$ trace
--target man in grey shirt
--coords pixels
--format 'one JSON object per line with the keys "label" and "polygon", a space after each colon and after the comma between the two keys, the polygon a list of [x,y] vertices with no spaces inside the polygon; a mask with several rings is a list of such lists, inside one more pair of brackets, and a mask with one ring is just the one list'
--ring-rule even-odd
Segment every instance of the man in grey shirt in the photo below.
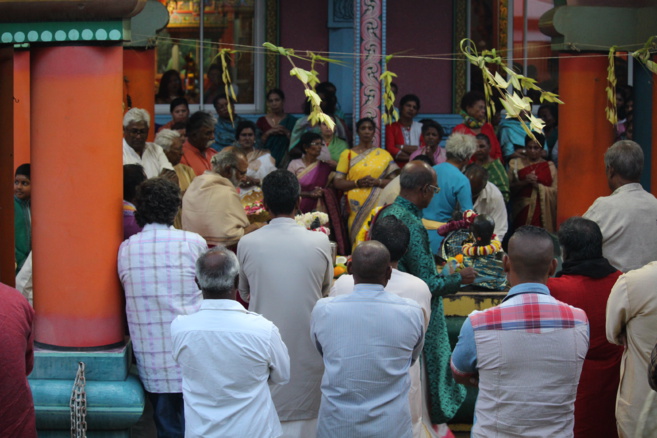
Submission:
{"label": "man in grey shirt", "polygon": [[409,369],[421,353],[424,339],[424,318],[420,306],[414,301],[386,292],[384,288],[391,276],[390,257],[388,250],[378,241],[367,241],[357,247],[348,268],[354,279],[355,286],[351,294],[323,299],[316,304],[311,317],[311,337],[323,358],[325,369],[321,386],[322,396],[318,420],[317,437],[363,438],[367,437],[412,438],[411,416],[408,399],[410,384]]}
{"label": "man in grey shirt", "polygon": [[606,175],[612,195],[604,197],[599,197],[582,217],[598,223],[603,235],[603,256],[615,267],[624,273],[641,267],[652,261],[657,261],[657,199],[651,194],[643,189],[640,183],[644,160],[642,148],[636,142],[629,140],[622,140],[612,145],[605,154],[604,158]]}

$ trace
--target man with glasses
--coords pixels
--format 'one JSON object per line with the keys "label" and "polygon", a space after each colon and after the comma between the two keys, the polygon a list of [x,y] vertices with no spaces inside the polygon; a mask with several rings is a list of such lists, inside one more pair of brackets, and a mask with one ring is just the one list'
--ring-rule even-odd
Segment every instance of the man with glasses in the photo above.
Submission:
{"label": "man with glasses", "polygon": [[196,177],[192,182],[183,197],[182,218],[183,229],[197,233],[204,237],[210,246],[223,245],[230,248],[235,247],[242,236],[262,227],[265,223],[258,223],[250,224],[240,200],[236,187],[245,179],[248,166],[248,162],[244,154],[234,147],[228,147],[212,157],[212,169]]}
{"label": "man with glasses", "polygon": [[443,309],[442,296],[457,292],[461,284],[471,284],[476,277],[473,268],[466,268],[457,273],[447,276],[440,275],[436,270],[436,266],[429,242],[429,235],[422,222],[422,210],[428,206],[436,193],[440,190],[435,171],[428,164],[418,161],[410,161],[402,170],[400,177],[400,194],[393,204],[381,211],[378,217],[395,216],[409,228],[410,240],[407,251],[398,263],[398,269],[420,278],[427,284],[432,295],[431,306],[431,315],[426,334],[424,352],[429,383],[430,401],[430,415],[432,423],[445,428],[444,424],[455,415],[465,398],[466,393],[465,388],[454,381],[451,375],[449,361],[451,352]]}
{"label": "man with glasses", "polygon": [[146,142],[149,133],[150,115],[146,110],[138,108],[132,108],[125,115],[123,121],[123,130],[124,134],[123,147],[123,165],[130,164],[139,164],[144,168],[147,178],[151,178],[161,176],[174,182],[178,182],[177,177],[173,168],[160,146],[150,142]]}

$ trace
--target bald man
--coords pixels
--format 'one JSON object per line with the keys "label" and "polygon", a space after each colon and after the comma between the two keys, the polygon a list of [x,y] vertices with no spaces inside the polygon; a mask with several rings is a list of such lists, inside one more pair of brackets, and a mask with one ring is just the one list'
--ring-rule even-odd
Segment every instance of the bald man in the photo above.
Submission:
{"label": "bald man", "polygon": [[412,438],[411,415],[408,400],[410,385],[409,369],[422,351],[424,319],[420,306],[412,300],[400,297],[383,290],[391,276],[390,255],[385,246],[376,241],[367,241],[357,247],[348,266],[349,273],[353,275],[355,285],[352,294],[322,299],[317,302],[311,316],[311,336],[324,361],[325,369],[321,386],[322,395],[318,421],[317,437],[360,437],[377,436]]}
{"label": "bald man", "polygon": [[511,288],[501,305],[482,311],[470,313],[463,326],[451,360],[452,371],[456,380],[467,385],[479,386],[472,437],[573,437],[574,405],[579,378],[589,343],[589,331],[588,320],[584,311],[551,298],[546,282],[555,271],[554,247],[550,235],[543,229],[531,226],[523,226],[516,231],[509,241],[509,250],[503,261]]}

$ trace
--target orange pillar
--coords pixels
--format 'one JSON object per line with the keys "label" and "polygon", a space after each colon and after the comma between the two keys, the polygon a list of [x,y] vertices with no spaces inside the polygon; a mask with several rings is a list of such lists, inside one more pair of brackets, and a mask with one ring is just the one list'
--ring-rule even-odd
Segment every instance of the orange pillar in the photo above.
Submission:
{"label": "orange pillar", "polygon": [[[153,141],[154,137],[155,93],[154,86],[155,82],[155,49],[125,48],[123,55],[123,72],[126,82],[124,86],[124,112],[128,110],[132,107],[141,108],[147,110],[152,117],[148,141]],[[130,95],[131,105],[128,105],[127,96]]]}
{"label": "orange pillar", "polygon": [[13,94],[14,74],[14,48],[5,46],[0,48],[0,96],[4,96],[0,101],[0,145],[0,273],[0,282],[13,287],[15,283],[15,271],[16,267],[14,245],[14,208],[13,193],[14,167],[13,151],[14,133],[14,125],[13,121],[15,108],[14,100],[10,98]]}
{"label": "orange pillar", "polygon": [[75,350],[111,346],[123,343],[122,301],[116,265],[117,251],[122,239],[122,157],[121,144],[123,57],[122,46],[33,47],[31,55],[31,103],[33,254],[34,304],[36,312],[35,340],[43,346],[52,346]]}
{"label": "orange pillar", "polygon": [[607,56],[593,57],[568,53],[561,55],[559,70],[559,91],[561,100],[566,104],[559,106],[559,152],[557,222],[559,224],[571,216],[581,216],[598,197],[610,194],[606,178],[603,157],[606,150],[614,142],[613,126],[607,121],[605,113],[606,99]]}
{"label": "orange pillar", "polygon": [[30,50],[17,50],[14,56],[14,130],[14,169],[22,164],[30,162]]}

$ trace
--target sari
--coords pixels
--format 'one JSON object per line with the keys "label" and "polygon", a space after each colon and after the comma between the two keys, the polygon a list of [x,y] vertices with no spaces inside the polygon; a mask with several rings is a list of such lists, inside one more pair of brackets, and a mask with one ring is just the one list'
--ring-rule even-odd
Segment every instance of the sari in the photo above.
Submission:
{"label": "sari", "polygon": [[509,178],[510,182],[525,180],[529,174],[534,173],[537,177],[538,186],[527,185],[512,197],[512,215],[515,228],[525,225],[532,225],[544,228],[549,232],[555,232],[557,182],[557,171],[552,162],[544,161],[532,164],[525,165],[521,159],[512,159],[509,164]]}
{"label": "sari", "polygon": [[[343,177],[352,182],[368,176],[378,179],[385,179],[399,169],[393,158],[384,148],[373,147],[358,155],[352,150],[346,150],[341,154],[336,171],[339,177]],[[355,242],[359,232],[368,218],[371,211],[374,207],[382,189],[378,187],[356,188],[347,191],[347,203],[349,210],[348,228],[351,242]]]}
{"label": "sari", "polygon": [[[300,184],[302,192],[312,192],[317,187],[325,188],[328,183],[329,176],[332,170],[328,164],[320,161],[316,161],[302,170],[296,175]],[[302,197],[299,206],[300,213],[306,213],[318,209],[318,198]],[[323,211],[326,209],[322,208],[319,210]]]}
{"label": "sari", "polygon": [[[283,159],[288,150],[290,142],[286,135],[270,135],[262,148],[269,150],[275,161],[276,166],[280,168]],[[278,124],[282,126],[289,131],[292,132],[296,123],[297,118],[291,115],[287,114]],[[258,119],[256,125],[259,128],[263,134],[273,127],[264,116]]]}
{"label": "sari", "polygon": [[502,163],[498,160],[494,160],[482,166],[488,171],[489,175],[489,182],[495,185],[499,189],[503,196],[505,203],[508,203],[510,195],[509,180],[507,172]]}

